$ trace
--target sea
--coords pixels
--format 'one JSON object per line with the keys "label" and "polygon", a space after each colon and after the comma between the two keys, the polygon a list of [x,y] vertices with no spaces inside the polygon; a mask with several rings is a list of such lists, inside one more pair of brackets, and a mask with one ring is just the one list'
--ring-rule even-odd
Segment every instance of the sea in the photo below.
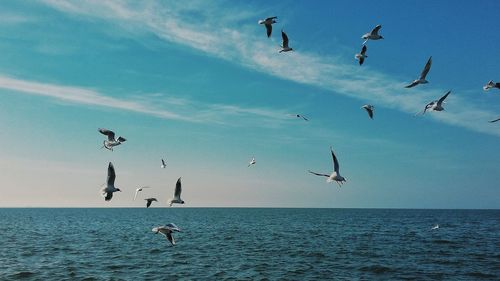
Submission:
{"label": "sea", "polygon": [[[302,209],[280,208],[182,208],[0,208],[0,280],[500,280],[500,210],[421,210],[399,209]],[[173,234],[177,243],[174,247],[162,235],[152,232],[152,228],[174,222],[183,231]]]}

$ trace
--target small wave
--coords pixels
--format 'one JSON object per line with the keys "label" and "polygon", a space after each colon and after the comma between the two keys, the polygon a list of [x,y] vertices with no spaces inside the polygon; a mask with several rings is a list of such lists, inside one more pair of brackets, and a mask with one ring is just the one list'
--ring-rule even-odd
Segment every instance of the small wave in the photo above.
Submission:
{"label": "small wave", "polygon": [[471,272],[466,274],[469,275],[467,276],[482,278],[492,278],[496,279],[497,277],[497,275],[487,273],[477,272]]}
{"label": "small wave", "polygon": [[359,269],[362,271],[371,272],[372,272],[376,274],[381,274],[393,271],[393,269],[392,268],[380,265],[373,265],[369,266],[365,266]]}
{"label": "small wave", "polygon": [[456,242],[450,240],[440,239],[436,239],[438,240],[434,240],[431,242],[438,244],[456,244]]}
{"label": "small wave", "polygon": [[23,272],[18,272],[11,275],[11,277],[16,278],[26,278],[34,275],[35,274],[34,272],[26,271],[21,271]]}

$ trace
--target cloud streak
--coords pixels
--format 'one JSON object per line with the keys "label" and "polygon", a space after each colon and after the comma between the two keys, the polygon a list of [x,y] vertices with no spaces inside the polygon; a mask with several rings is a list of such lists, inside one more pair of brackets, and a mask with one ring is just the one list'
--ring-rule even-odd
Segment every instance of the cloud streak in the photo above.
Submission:
{"label": "cloud streak", "polygon": [[[202,123],[226,124],[224,120],[239,117],[255,118],[271,120],[270,124],[276,124],[286,119],[284,112],[262,108],[246,108],[233,105],[215,104],[199,104],[186,99],[174,98],[164,98],[164,94],[157,94],[155,98],[151,97],[147,98],[142,97],[135,100],[125,100],[107,96],[95,90],[76,87],[51,84],[22,80],[6,76],[0,75],[0,89],[9,90],[20,93],[49,97],[58,100],[81,105],[89,105],[133,112],[153,116],[158,118],[191,122]],[[176,110],[167,110],[163,107],[170,107]]]}
{"label": "cloud streak", "polygon": [[[166,41],[188,46],[213,56],[236,63],[245,67],[283,79],[317,87],[367,102],[374,103],[381,107],[389,108],[413,114],[419,111],[431,100],[439,98],[447,89],[439,90],[426,88],[425,91],[418,88],[406,91],[402,87],[409,81],[398,81],[386,74],[367,69],[362,72],[352,64],[347,64],[335,57],[326,57],[302,51],[278,56],[276,47],[262,40],[263,31],[260,27],[244,25],[237,30],[229,28],[239,21],[254,22],[260,15],[250,9],[238,10],[238,7],[228,7],[227,2],[222,6],[195,0],[188,5],[175,2],[155,1],[140,2],[130,1],[83,1],[45,0],[44,3],[60,11],[83,17],[108,21],[125,30],[130,31],[151,33]],[[492,128],[486,121],[497,115],[495,113],[483,108],[460,96],[459,91],[454,91],[449,98],[446,114],[429,114],[433,119],[444,123],[469,129],[475,131],[500,136],[500,130]]]}

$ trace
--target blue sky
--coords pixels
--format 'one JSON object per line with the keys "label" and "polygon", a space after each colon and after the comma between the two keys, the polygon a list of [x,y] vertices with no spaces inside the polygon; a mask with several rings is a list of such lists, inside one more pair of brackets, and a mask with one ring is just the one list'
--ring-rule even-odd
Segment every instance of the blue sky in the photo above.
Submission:
{"label": "blue sky", "polygon": [[[142,195],[157,197],[163,207],[171,196],[176,179],[182,175],[186,206],[454,208],[500,208],[499,124],[486,122],[500,115],[500,90],[484,92],[481,87],[489,80],[500,81],[496,59],[500,39],[496,35],[500,21],[496,15],[500,5],[497,1],[437,1],[423,5],[420,1],[389,1],[373,2],[331,1],[238,1],[65,1],[3,1],[0,13],[0,144],[2,148],[0,188],[0,207],[26,206],[99,207],[143,206],[141,200],[132,201],[135,188],[141,185],[153,186]],[[98,194],[110,160],[114,163],[117,175],[116,185],[124,191],[107,203]],[[342,188],[310,174],[306,170],[331,173],[330,145],[340,160],[341,174],[349,180]],[[361,68],[354,59],[363,41],[360,36],[381,23],[384,40],[368,42],[368,57]],[[99,149],[104,137],[97,132],[98,127],[109,128],[128,140],[113,152]],[[446,111],[413,116],[427,104],[449,90],[453,90],[446,103]],[[427,83],[408,90],[403,87],[418,76],[430,55],[434,59]],[[271,40],[257,21],[269,16],[279,16]],[[293,52],[278,54],[281,27],[287,32]],[[375,105],[375,118],[371,121],[360,107],[368,103]],[[307,122],[288,116],[298,112],[311,120]],[[160,169],[160,158],[167,158],[168,169]],[[258,164],[246,167],[253,155]]]}

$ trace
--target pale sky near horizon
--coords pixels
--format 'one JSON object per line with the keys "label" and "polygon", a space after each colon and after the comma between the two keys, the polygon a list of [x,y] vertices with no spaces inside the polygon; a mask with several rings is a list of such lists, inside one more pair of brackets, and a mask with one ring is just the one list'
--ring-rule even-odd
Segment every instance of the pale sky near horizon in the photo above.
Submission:
{"label": "pale sky near horizon", "polygon": [[[156,197],[160,201],[152,206],[163,207],[172,195],[177,178],[182,177],[185,207],[253,207],[500,208],[500,123],[487,122],[500,116],[500,88],[483,91],[482,86],[490,80],[500,82],[500,74],[497,60],[500,37],[491,35],[498,33],[500,1],[378,1],[278,1],[87,1],[41,0],[37,1],[5,1],[0,4],[0,144],[2,148],[0,187],[0,207],[139,207],[145,205],[144,197]],[[330,145],[339,159],[341,173],[349,181],[341,188],[307,172],[331,173]],[[99,191],[106,178],[107,167],[110,160],[116,168],[116,184],[123,192],[115,194],[111,202],[104,202]],[[367,42],[367,58],[361,67],[354,58],[364,41],[359,37],[381,23],[383,40]],[[101,127],[111,129],[128,140],[111,152],[100,148],[105,137],[96,130]],[[444,111],[415,116],[428,102],[438,98],[451,89]],[[403,87],[418,77],[430,55],[434,59],[427,83],[408,90]],[[269,16],[279,16],[270,39],[257,21]],[[282,28],[287,32],[293,52],[278,54]],[[361,107],[364,103],[375,105],[375,115],[372,121]],[[134,189],[144,185],[153,186],[133,201]],[[310,121],[293,118],[293,114],[304,114]],[[167,169],[160,169],[161,157],[168,161]],[[246,167],[254,155],[257,163],[251,167]]]}

